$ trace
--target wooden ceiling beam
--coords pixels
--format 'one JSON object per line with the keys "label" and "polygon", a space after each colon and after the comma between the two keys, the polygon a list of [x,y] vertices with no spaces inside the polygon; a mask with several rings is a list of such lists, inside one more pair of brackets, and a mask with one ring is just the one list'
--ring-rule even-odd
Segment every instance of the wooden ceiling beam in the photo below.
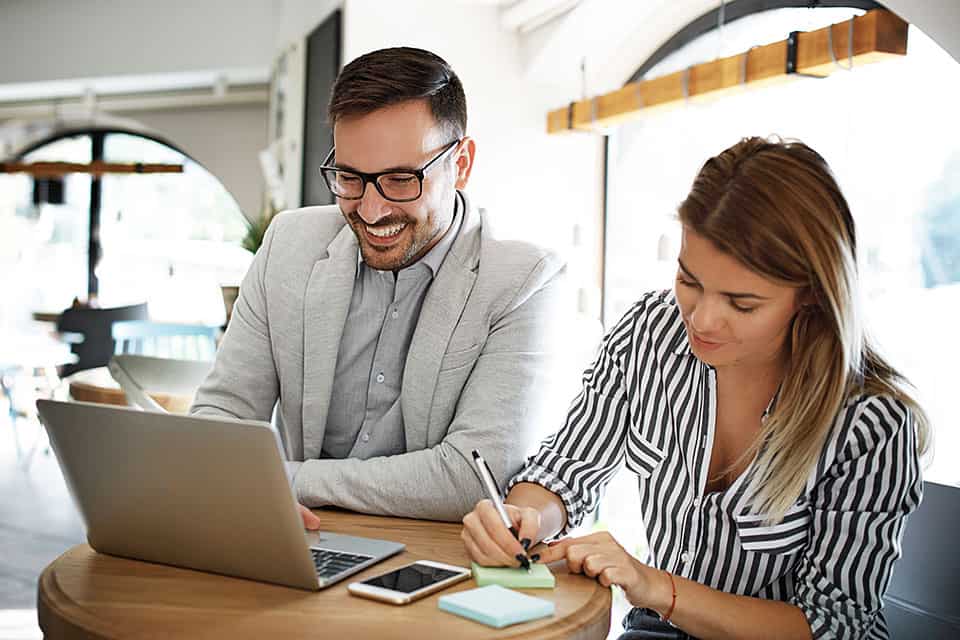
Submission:
{"label": "wooden ceiling beam", "polygon": [[[691,66],[684,70],[656,78],[629,83],[621,88],[605,94],[574,102],[566,107],[550,111],[547,116],[547,131],[552,134],[573,131],[596,131],[637,118],[653,110],[672,107],[685,103],[712,100],[729,93],[791,80],[805,76],[825,77],[852,64],[853,67],[906,55],[908,24],[891,12],[877,9],[843,22],[810,32],[797,32],[786,40],[752,48],[744,53]],[[791,58],[795,64],[790,68]]]}
{"label": "wooden ceiling beam", "polygon": [[90,163],[46,162],[22,163],[0,163],[0,173],[27,173],[35,177],[52,178],[74,173],[84,173],[99,176],[105,174],[147,174],[170,173],[183,173],[183,164],[133,163],[111,163],[99,161]]}

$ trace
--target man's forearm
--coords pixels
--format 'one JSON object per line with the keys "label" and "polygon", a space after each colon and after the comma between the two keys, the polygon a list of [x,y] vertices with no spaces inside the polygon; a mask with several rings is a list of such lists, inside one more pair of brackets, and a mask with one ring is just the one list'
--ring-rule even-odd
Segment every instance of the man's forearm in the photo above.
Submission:
{"label": "man's forearm", "polygon": [[350,459],[336,460],[326,459],[305,461],[296,473],[294,487],[299,501],[309,507],[335,506],[360,512],[382,515],[452,521],[459,521],[482,496],[482,489],[467,459],[454,447],[447,443],[442,443],[433,448],[393,456],[374,458],[368,460]]}

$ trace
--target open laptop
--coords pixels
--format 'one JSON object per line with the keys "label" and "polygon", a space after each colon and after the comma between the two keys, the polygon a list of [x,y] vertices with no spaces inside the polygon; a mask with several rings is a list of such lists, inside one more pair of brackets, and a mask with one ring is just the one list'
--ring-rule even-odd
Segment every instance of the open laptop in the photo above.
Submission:
{"label": "open laptop", "polygon": [[68,486],[86,523],[88,542],[97,552],[313,590],[319,590],[405,549],[401,543],[323,532],[305,532],[287,477],[276,432],[263,422],[177,415],[87,403],[38,400],[37,407]]}

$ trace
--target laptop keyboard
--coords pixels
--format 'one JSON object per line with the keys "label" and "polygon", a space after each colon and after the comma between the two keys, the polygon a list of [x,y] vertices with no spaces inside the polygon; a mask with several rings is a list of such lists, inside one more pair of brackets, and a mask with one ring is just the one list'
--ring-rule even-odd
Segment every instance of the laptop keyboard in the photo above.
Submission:
{"label": "laptop keyboard", "polygon": [[350,570],[372,559],[372,556],[335,551],[324,549],[310,548],[312,554],[318,577],[322,579],[328,579],[343,573],[350,572]]}

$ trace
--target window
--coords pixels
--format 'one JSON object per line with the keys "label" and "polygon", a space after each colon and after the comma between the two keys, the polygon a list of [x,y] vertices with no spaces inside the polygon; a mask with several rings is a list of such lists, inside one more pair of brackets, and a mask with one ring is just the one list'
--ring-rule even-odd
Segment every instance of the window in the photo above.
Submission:
{"label": "window", "polygon": [[[952,484],[960,483],[960,434],[953,427],[952,385],[960,348],[956,341],[943,339],[954,332],[956,311],[960,308],[960,129],[956,125],[955,105],[960,103],[960,65],[918,29],[910,27],[907,56],[818,79],[803,78],[787,83],[651,115],[616,131],[611,152],[605,318],[610,325],[646,290],[671,287],[680,240],[675,208],[687,194],[701,163],[745,136],[775,134],[804,141],[826,157],[837,176],[856,218],[862,286],[870,328],[883,354],[913,382],[932,420],[936,442],[935,455],[925,479]],[[746,18],[727,27],[728,54],[756,45],[756,29],[769,33],[768,41],[782,39],[794,28],[815,28],[850,17],[833,10],[815,26],[808,26],[809,16],[820,10],[786,9]],[[651,78],[705,59],[712,33],[676,53],[650,72]]]}
{"label": "window", "polygon": [[[915,27],[909,27],[907,56],[819,79],[808,78],[648,115],[619,129],[610,137],[605,301],[604,318],[609,329],[645,291],[673,287],[680,234],[675,212],[704,161],[746,136],[775,134],[803,140],[823,155],[832,166],[856,218],[861,278],[872,334],[888,360],[912,381],[932,421],[935,443],[934,459],[925,470],[925,479],[948,484],[960,484],[960,431],[955,429],[954,370],[960,355],[960,343],[946,338],[955,332],[956,314],[960,307],[960,127],[956,127],[956,105],[960,103],[960,65]],[[706,60],[743,51],[755,45],[785,39],[791,30],[812,30],[850,18],[852,9],[781,9],[747,17],[726,26],[722,44],[717,30],[702,37],[660,62],[647,76],[657,77]],[[609,484],[594,527],[610,530],[626,549],[645,559],[648,548],[638,512],[636,477],[623,470]],[[613,619],[617,622],[630,607],[619,592],[615,598]]]}
{"label": "window", "polygon": [[[110,132],[104,138],[104,161],[183,164],[183,174],[107,174],[103,176],[99,236],[102,254],[95,271],[99,281],[98,302],[105,307],[148,301],[152,318],[161,321],[223,324],[224,310],[219,285],[238,285],[253,256],[239,245],[246,231],[243,215],[232,197],[212,174],[180,152],[157,141],[128,133]],[[32,179],[26,174],[0,175],[0,227],[4,240],[0,246],[0,264],[6,273],[17,273],[3,302],[4,331],[32,332],[31,311],[58,311],[69,306],[74,298],[87,299],[90,186],[90,174],[66,175],[64,204],[32,204]],[[92,160],[92,142],[89,133],[55,140],[25,155],[24,161],[64,161],[87,163]]]}
{"label": "window", "polygon": [[246,232],[243,216],[232,197],[218,180],[201,166],[179,152],[158,142],[134,135],[115,133],[107,136],[104,145],[104,161],[184,164],[183,174],[108,174],[104,176],[100,234],[102,257],[97,269],[100,286],[100,299],[114,301],[110,305],[148,300],[153,320],[209,324],[223,324],[224,310],[218,286],[239,283],[253,258],[240,244]]}
{"label": "window", "polygon": [[[4,278],[5,290],[0,302],[4,330],[17,331],[29,330],[31,323],[30,312],[36,310],[49,311],[60,310],[69,306],[74,297],[85,299],[87,288],[87,249],[89,237],[90,174],[71,174],[64,177],[64,205],[32,204],[33,180],[28,174],[0,174],[0,268],[4,274],[15,274],[16,277]],[[58,161],[86,163],[91,162],[91,146],[88,136],[74,136],[57,140],[25,155],[23,162]]]}

